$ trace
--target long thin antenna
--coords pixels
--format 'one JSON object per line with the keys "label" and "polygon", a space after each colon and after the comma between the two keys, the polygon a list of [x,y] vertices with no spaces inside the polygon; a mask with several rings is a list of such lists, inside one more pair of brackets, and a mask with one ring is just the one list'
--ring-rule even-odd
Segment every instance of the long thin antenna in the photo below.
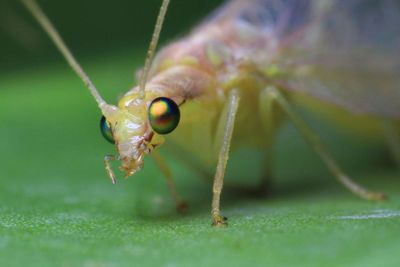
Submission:
{"label": "long thin antenna", "polygon": [[148,49],[144,67],[139,85],[140,91],[139,97],[142,99],[145,97],[145,86],[154,56],[155,50],[156,50],[160,34],[168,7],[170,0],[163,0],[162,4],[160,8],[155,27],[150,44]]}
{"label": "long thin antenna", "polygon": [[49,36],[59,50],[72,68],[83,81],[95,99],[101,109],[106,103],[99,93],[94,85],[88,76],[73,56],[67,47],[57,31],[39,6],[35,0],[22,0],[22,2],[25,6],[27,8]]}

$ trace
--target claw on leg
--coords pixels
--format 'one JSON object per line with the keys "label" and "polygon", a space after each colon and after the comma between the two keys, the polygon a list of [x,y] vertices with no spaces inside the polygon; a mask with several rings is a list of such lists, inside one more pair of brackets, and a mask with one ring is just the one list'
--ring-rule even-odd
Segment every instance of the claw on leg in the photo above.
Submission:
{"label": "claw on leg", "polygon": [[347,176],[343,174],[339,174],[338,177],[339,181],[347,188],[352,192],[358,196],[364,199],[372,201],[382,201],[386,199],[387,198],[386,194],[385,194],[381,192],[376,192],[370,191],[366,189],[360,185],[354,182]]}
{"label": "claw on leg", "polygon": [[214,214],[213,217],[212,222],[212,226],[219,227],[226,227],[228,225],[227,220],[227,218],[222,216],[219,214]]}

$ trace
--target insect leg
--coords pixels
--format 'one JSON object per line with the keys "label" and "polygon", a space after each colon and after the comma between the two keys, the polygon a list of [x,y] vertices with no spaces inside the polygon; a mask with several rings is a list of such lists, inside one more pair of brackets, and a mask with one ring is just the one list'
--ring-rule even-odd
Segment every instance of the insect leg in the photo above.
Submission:
{"label": "insect leg", "polygon": [[261,181],[258,187],[256,192],[263,194],[267,191],[270,184],[270,179],[272,175],[272,155],[271,151],[274,139],[277,131],[284,115],[283,111],[279,105],[273,98],[269,97],[269,94],[265,90],[260,93],[259,102],[259,111],[261,118],[261,123],[264,138],[265,142],[263,150],[263,167]]}
{"label": "insect leg", "polygon": [[396,128],[393,122],[389,120],[381,120],[382,129],[388,144],[390,150],[399,168],[400,168],[400,138],[399,133]]}
{"label": "insect leg", "polygon": [[226,219],[220,213],[220,197],[223,185],[226,166],[229,154],[230,144],[233,132],[234,127],[235,119],[237,112],[240,98],[238,90],[232,89],[229,94],[229,97],[223,112],[225,113],[220,121],[219,129],[223,128],[222,142],[221,146],[219,150],[219,154],[217,166],[213,184],[213,194],[211,214],[212,216],[212,225],[217,226],[221,226],[226,225]]}
{"label": "insect leg", "polygon": [[327,167],[339,182],[352,192],[362,198],[369,200],[382,200],[386,197],[383,193],[377,192],[371,192],[355,182],[343,172],[339,166],[326,149],[322,143],[318,135],[304,122],[302,118],[298,116],[292,108],[290,104],[282,94],[278,90],[273,87],[268,87],[265,89],[265,93],[270,98],[276,101],[281,107],[291,120],[300,133],[302,134],[304,138],[313,148],[321,158]]}
{"label": "insect leg", "polygon": [[159,168],[160,170],[163,174],[167,181],[168,186],[172,197],[176,205],[176,208],[179,213],[183,213],[185,212],[187,208],[187,204],[183,201],[182,200],[177,191],[175,182],[174,182],[171,171],[167,164],[158,151],[152,151],[152,155],[154,159],[156,164]]}

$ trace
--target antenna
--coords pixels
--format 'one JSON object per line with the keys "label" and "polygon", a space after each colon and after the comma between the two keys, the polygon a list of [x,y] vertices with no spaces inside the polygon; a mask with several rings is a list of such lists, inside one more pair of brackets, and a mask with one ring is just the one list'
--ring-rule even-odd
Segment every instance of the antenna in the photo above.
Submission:
{"label": "antenna", "polygon": [[99,93],[94,85],[67,47],[57,31],[39,6],[35,0],[22,0],[22,2],[25,6],[32,14],[48,35],[67,61],[71,67],[83,81],[98,104],[101,109],[106,103]]}
{"label": "antenna", "polygon": [[164,20],[170,0],[163,0],[162,4],[160,8],[155,27],[150,44],[148,49],[144,67],[140,81],[139,85],[140,91],[139,97],[144,100],[145,94],[145,86],[154,56],[155,50],[156,50],[160,34],[163,24]]}

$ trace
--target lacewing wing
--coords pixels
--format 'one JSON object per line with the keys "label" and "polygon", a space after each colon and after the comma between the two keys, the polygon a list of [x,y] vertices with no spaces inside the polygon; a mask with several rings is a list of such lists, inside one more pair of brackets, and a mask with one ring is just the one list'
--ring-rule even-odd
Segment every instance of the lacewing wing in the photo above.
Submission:
{"label": "lacewing wing", "polygon": [[271,80],[282,88],[291,91],[298,91],[342,107],[354,113],[369,114],[380,117],[400,118],[400,2],[395,0],[352,0],[348,1],[318,0],[234,0],[228,2],[208,18],[199,26],[198,30],[211,24],[223,26],[231,25],[244,32],[250,44],[242,53],[244,57],[270,70],[272,65],[278,72]]}

